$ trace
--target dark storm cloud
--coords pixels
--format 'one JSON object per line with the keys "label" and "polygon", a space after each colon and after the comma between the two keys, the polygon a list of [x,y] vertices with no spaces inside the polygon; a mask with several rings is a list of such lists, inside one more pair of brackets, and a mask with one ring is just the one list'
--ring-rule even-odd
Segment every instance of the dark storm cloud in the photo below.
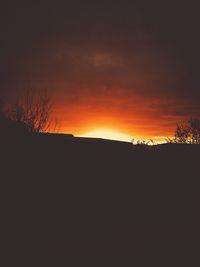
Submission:
{"label": "dark storm cloud", "polygon": [[1,91],[11,92],[30,83],[34,86],[49,88],[53,90],[66,90],[66,94],[86,93],[87,88],[92,88],[89,93],[95,95],[94,91],[111,90],[117,87],[129,94],[130,90],[137,94],[154,97],[175,97],[188,100],[189,106],[193,104],[196,106],[200,100],[199,85],[199,63],[200,55],[199,48],[200,42],[198,33],[199,19],[197,5],[190,0],[190,4],[178,1],[84,1],[42,1],[35,3],[35,1],[7,1],[1,2],[1,36],[0,51],[1,61],[0,65],[1,77],[0,81]]}

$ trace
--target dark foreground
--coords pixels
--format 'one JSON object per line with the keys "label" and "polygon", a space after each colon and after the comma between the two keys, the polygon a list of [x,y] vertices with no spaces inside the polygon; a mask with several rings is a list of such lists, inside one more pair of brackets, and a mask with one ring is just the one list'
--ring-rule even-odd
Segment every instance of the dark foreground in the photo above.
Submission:
{"label": "dark foreground", "polygon": [[152,266],[158,263],[158,266],[181,266],[183,262],[188,266],[192,266],[199,253],[200,229],[199,205],[200,201],[199,187],[200,171],[200,146],[163,145],[147,149],[126,143],[95,140],[83,140],[49,135],[43,136],[28,137],[18,140],[1,140],[1,173],[3,204],[2,218],[3,224],[3,254],[6,255],[7,266],[11,266],[10,260],[17,266],[79,266],[92,264],[92,266],[114,266],[117,262],[121,266],[127,266],[127,262],[134,262],[138,266]]}

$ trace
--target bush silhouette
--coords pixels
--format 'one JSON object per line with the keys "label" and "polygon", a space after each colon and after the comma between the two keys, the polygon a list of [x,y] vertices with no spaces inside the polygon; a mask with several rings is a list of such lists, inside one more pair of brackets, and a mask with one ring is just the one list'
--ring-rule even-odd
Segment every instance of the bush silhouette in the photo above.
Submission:
{"label": "bush silhouette", "polygon": [[200,144],[200,119],[195,118],[191,118],[186,122],[181,124],[177,124],[177,128],[176,128],[174,141],[175,143],[188,144]]}
{"label": "bush silhouette", "polygon": [[23,125],[25,130],[32,133],[35,132],[35,133],[44,132],[48,130],[50,126],[50,121],[51,105],[49,97],[45,94],[35,95],[32,94],[28,91],[25,96],[20,103],[15,104],[11,109],[9,115],[11,120],[18,123],[19,125]]}
{"label": "bush silhouette", "polygon": [[18,103],[13,104],[6,110],[4,106],[2,101],[0,101],[0,122],[1,134],[4,133],[4,134],[9,133],[10,135],[12,131],[13,134],[21,134],[47,132],[50,128],[51,123],[50,118],[51,111],[52,105],[49,97],[45,94],[32,95],[28,90],[26,94]]}

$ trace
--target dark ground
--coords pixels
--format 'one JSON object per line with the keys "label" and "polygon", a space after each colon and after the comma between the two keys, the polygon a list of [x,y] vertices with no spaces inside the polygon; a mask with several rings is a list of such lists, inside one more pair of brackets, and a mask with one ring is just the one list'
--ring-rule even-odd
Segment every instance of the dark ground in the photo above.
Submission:
{"label": "dark ground", "polygon": [[7,266],[11,266],[9,262],[13,261],[16,266],[47,266],[80,266],[84,265],[101,266],[113,266],[117,263],[121,266],[129,266],[127,262],[133,262],[138,264],[132,266],[162,266],[182,266],[183,261],[188,266],[197,266],[192,264],[199,252],[200,232],[199,228],[200,222],[199,208],[200,200],[199,188],[200,170],[200,146],[180,145],[167,144],[151,147],[134,146],[128,143],[99,140],[71,138],[55,135],[38,135],[21,139],[7,138],[1,139],[1,183],[3,208],[1,217],[3,222],[3,252],[7,260]]}

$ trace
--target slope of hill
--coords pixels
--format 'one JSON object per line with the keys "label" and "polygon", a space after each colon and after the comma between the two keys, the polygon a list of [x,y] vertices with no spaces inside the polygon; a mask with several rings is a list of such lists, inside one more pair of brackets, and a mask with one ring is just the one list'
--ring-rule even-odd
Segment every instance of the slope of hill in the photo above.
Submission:
{"label": "slope of hill", "polygon": [[71,136],[57,135],[38,135],[16,140],[1,140],[1,174],[3,185],[4,212],[6,241],[10,240],[18,257],[22,252],[30,257],[34,255],[56,260],[68,256],[122,256],[131,256],[140,257],[154,253],[156,249],[161,253],[161,248],[172,247],[180,253],[200,238],[199,227],[200,220],[198,211],[199,205],[199,166],[200,146],[192,146],[172,145],[168,144],[152,147],[134,146],[130,143],[93,139],[76,138]]}

